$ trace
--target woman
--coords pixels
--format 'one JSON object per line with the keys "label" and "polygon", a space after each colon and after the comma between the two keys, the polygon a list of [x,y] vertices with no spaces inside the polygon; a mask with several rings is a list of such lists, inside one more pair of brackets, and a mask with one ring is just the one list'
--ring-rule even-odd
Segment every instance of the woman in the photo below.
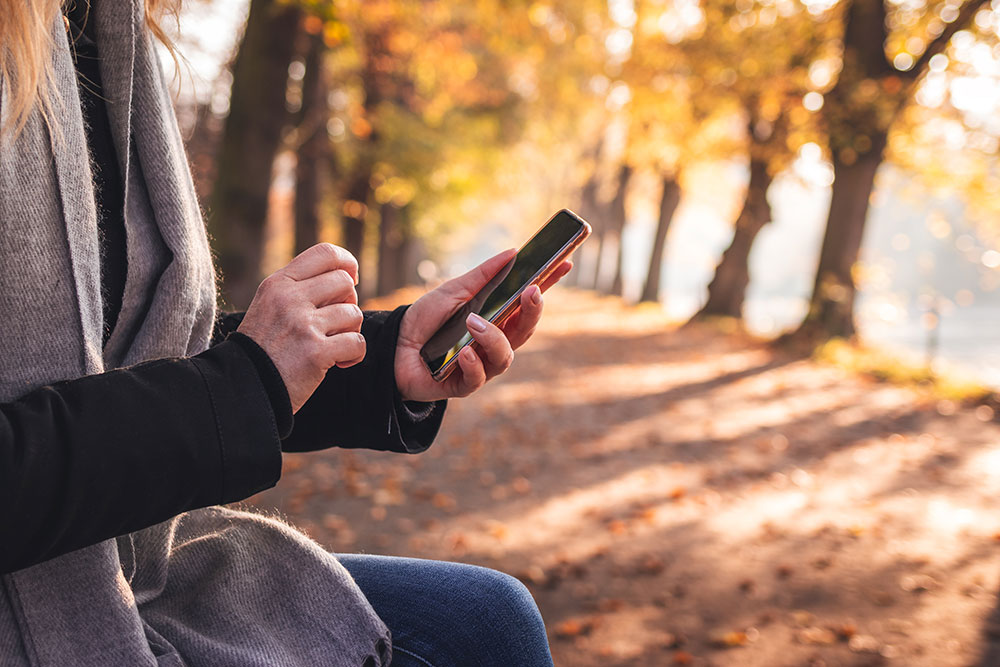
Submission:
{"label": "woman", "polygon": [[468,394],[509,366],[514,350],[530,336],[541,313],[540,289],[525,292],[520,315],[502,331],[483,321],[468,321],[483,353],[467,352],[449,381],[435,384],[419,357],[419,348],[448,316],[511,257],[506,252],[393,313],[361,313],[356,304],[357,263],[346,251],[324,243],[308,250],[263,282],[247,312],[216,319],[214,276],[208,245],[169,100],[150,37],[161,3],[156,0],[77,0],[62,8],[58,0],[0,0],[0,401],[0,665],[382,665],[551,664],[540,616],[525,589],[509,577],[481,568],[406,559],[329,555],[294,529],[274,520],[218,507],[276,484],[283,452],[345,445],[414,453],[429,446],[441,421],[445,399]]}

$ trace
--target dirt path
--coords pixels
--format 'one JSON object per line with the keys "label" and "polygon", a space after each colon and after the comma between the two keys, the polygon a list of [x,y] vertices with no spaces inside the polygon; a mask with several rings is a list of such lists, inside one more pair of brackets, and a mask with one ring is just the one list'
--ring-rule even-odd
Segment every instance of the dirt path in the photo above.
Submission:
{"label": "dirt path", "polygon": [[417,457],[341,450],[288,456],[280,487],[255,498],[259,507],[277,510],[333,551],[356,551],[457,560],[491,566],[517,575],[530,586],[546,619],[557,665],[579,667],[614,665],[900,665],[915,666],[1000,665],[1000,611],[996,611],[1000,568],[1000,429],[989,408],[963,408],[807,361],[784,358],[750,341],[704,329],[673,330],[658,309],[623,308],[617,301],[565,290],[552,295],[545,323],[506,377],[466,400],[453,402],[436,445]]}

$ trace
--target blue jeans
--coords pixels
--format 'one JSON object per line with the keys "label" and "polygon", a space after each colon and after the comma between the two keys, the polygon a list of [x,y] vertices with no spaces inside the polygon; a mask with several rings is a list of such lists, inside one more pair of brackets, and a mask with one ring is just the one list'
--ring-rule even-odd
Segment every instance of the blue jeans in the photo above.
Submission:
{"label": "blue jeans", "polygon": [[464,564],[407,558],[349,554],[337,554],[337,558],[351,574],[373,607],[392,632],[393,667],[538,667],[553,665],[542,618],[530,593],[517,579],[495,570]]}

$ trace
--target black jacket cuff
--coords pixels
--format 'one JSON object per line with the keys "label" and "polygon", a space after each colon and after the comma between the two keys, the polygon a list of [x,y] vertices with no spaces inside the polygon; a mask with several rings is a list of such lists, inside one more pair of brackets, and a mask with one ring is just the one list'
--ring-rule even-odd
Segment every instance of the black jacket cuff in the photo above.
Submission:
{"label": "black jacket cuff", "polygon": [[277,432],[280,439],[287,438],[291,432],[294,424],[292,408],[286,386],[277,368],[265,350],[258,345],[253,339],[239,332],[233,332],[228,335],[227,340],[235,342],[247,355],[253,363],[257,371],[261,382],[265,390],[274,415]]}
{"label": "black jacket cuff", "polygon": [[235,502],[275,485],[281,475],[281,453],[277,423],[268,395],[250,355],[237,341],[225,341],[191,359],[205,383],[211,401],[222,460],[221,503]]}

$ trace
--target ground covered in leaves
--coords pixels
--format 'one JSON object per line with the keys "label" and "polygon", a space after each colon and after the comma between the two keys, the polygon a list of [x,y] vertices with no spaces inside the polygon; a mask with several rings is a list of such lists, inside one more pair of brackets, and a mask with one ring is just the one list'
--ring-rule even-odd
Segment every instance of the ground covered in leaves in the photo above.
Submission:
{"label": "ground covered in leaves", "polygon": [[546,620],[557,666],[651,665],[828,666],[839,665],[1000,665],[1000,429],[989,406],[963,406],[781,353],[751,340],[707,327],[677,329],[657,308],[627,308],[616,300],[563,289],[550,293],[544,325],[518,356],[510,372],[469,399],[452,402],[436,445],[418,457],[339,450],[287,456],[280,486],[253,499],[259,508],[277,511],[332,551],[377,553],[465,561],[516,574],[531,588]]}

